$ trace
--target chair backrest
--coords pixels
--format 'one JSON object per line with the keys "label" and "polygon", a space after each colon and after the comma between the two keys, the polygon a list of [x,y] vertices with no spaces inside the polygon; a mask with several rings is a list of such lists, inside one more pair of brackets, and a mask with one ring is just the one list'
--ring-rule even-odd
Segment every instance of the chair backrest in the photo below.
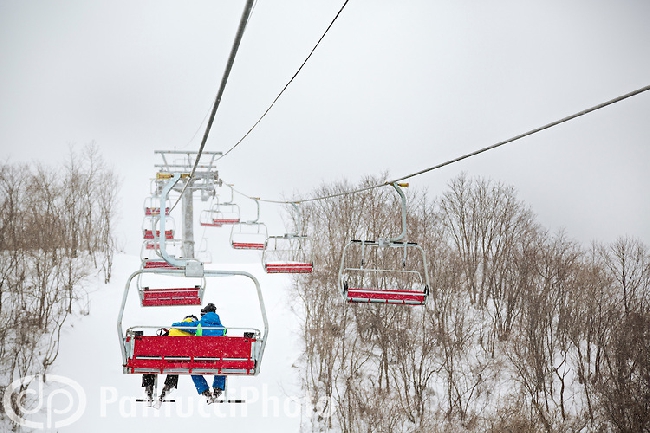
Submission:
{"label": "chair backrest", "polygon": [[257,373],[256,345],[257,339],[246,336],[140,336],[126,336],[126,343],[130,348],[124,372],[132,374],[218,374],[253,375]]}

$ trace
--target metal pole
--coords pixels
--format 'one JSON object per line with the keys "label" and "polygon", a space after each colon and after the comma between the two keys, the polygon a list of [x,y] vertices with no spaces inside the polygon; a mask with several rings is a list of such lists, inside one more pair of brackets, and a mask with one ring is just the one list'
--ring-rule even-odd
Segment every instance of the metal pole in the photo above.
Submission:
{"label": "metal pole", "polygon": [[389,240],[392,242],[396,242],[401,240],[405,237],[406,233],[406,212],[407,214],[406,205],[406,199],[401,187],[407,187],[409,183],[399,183],[395,182],[391,184],[398,193],[401,199],[402,217],[402,230],[401,234],[397,237]]}
{"label": "metal pole", "polygon": [[195,244],[193,232],[194,221],[193,212],[193,194],[194,190],[191,184],[194,180],[188,179],[188,187],[184,189],[182,197],[182,237],[183,241],[182,248],[183,258],[195,258],[195,252],[194,248]]}

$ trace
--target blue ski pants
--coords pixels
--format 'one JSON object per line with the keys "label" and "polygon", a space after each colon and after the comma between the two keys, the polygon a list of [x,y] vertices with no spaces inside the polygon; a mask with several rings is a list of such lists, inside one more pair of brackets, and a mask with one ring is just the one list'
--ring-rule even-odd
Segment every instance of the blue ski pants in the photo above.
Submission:
{"label": "blue ski pants", "polygon": [[[202,394],[204,392],[209,389],[208,383],[206,379],[201,375],[190,375],[193,381],[198,394]],[[225,391],[226,376],[222,375],[215,375],[213,381],[213,388],[218,388]]]}

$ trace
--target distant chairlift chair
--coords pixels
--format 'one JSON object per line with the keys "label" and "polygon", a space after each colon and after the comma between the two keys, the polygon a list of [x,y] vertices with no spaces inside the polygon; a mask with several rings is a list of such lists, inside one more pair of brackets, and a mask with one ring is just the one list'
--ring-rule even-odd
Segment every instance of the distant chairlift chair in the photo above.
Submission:
{"label": "distant chairlift chair", "polygon": [[399,236],[393,239],[361,240],[352,239],[344,248],[339,271],[339,288],[345,300],[350,303],[382,303],[387,304],[424,305],[429,294],[429,281],[425,251],[415,243],[403,241],[406,231],[406,208],[405,197],[399,186],[406,185],[391,184],[400,195],[402,202],[402,221],[403,231]]}
{"label": "distant chairlift chair", "polygon": [[[144,209],[144,216],[156,216],[161,214],[160,205],[160,197],[155,195],[146,198],[143,205]],[[170,209],[169,201],[167,201],[165,208],[165,215],[169,215]]]}
{"label": "distant chairlift chair", "polygon": [[[160,215],[144,216],[142,228],[144,240],[158,240],[161,236],[161,232],[159,227],[160,221]],[[174,221],[172,217],[168,216],[164,216],[167,226],[164,231],[164,240],[173,240],[175,231],[174,228]]]}
{"label": "distant chairlift chair", "polygon": [[259,204],[259,198],[253,198],[257,206],[257,215],[256,219],[248,221],[243,221],[233,224],[232,227],[230,237],[230,241],[232,248],[240,250],[264,250],[268,236],[268,231],[266,226],[263,222],[259,222],[260,207]]}
{"label": "distant chairlift chair", "polygon": [[210,209],[202,211],[200,217],[200,225],[202,226],[221,227],[225,225],[232,225],[240,222],[240,208],[234,201],[234,191],[231,185],[227,185],[231,188],[231,199],[227,202],[221,203],[220,204],[217,197],[217,202],[211,205]]}
{"label": "distant chairlift chair", "polygon": [[297,220],[297,229],[295,233],[287,233],[282,236],[269,236],[266,242],[262,258],[262,263],[267,273],[311,273],[313,270],[312,249],[311,240],[308,236],[302,234],[302,221],[299,209],[297,203],[291,203],[298,213]]}

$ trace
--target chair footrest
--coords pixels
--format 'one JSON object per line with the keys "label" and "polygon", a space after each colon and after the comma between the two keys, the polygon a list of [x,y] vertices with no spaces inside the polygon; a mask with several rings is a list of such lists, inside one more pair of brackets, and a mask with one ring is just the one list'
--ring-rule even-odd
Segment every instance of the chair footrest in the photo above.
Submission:
{"label": "chair footrest", "polygon": [[347,291],[347,301],[353,303],[391,303],[400,304],[421,305],[425,303],[427,297],[424,292],[404,290],[387,290],[373,289],[349,288]]}
{"label": "chair footrest", "polygon": [[263,250],[265,248],[265,244],[261,243],[251,243],[237,242],[233,242],[231,246],[235,249],[259,250]]}
{"label": "chair footrest", "polygon": [[189,288],[151,289],[145,288],[142,292],[142,297],[141,301],[142,306],[163,306],[186,305],[201,305],[201,299],[199,295],[199,288]]}
{"label": "chair footrest", "polygon": [[313,267],[311,263],[266,263],[265,269],[267,273],[310,273],[313,271]]}

